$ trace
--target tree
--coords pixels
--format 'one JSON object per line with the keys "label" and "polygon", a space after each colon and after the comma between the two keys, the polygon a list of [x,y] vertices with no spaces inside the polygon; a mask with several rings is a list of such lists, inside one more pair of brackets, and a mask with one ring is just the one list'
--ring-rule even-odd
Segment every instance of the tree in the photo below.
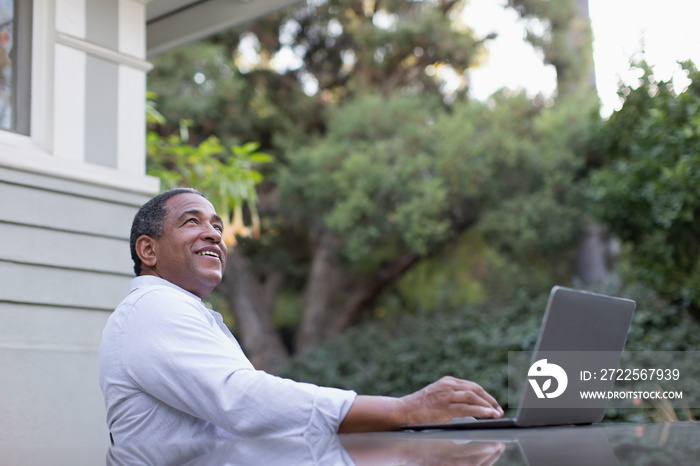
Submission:
{"label": "tree", "polygon": [[[457,19],[460,3],[452,1],[420,2],[397,0],[378,2],[330,0],[323,2],[312,2],[284,10],[208,40],[172,51],[156,58],[149,76],[149,89],[157,93],[157,106],[170,123],[161,129],[161,134],[173,133],[180,118],[193,121],[189,131],[196,142],[214,133],[226,143],[237,144],[252,140],[260,142],[263,149],[279,156],[280,139],[297,141],[324,130],[326,124],[320,119],[323,109],[368,91],[387,95],[403,91],[443,96],[446,100],[466,95],[467,89],[463,71],[476,64],[483,51],[482,41]],[[445,74],[453,75],[460,84],[456,90],[445,86]]]}
{"label": "tree", "polygon": [[[472,63],[479,51],[479,43],[468,29],[453,27],[454,2],[429,3],[398,1],[379,3],[332,1],[288,10],[256,22],[242,30],[221,35],[209,41],[159,57],[148,87],[158,93],[158,107],[169,120],[190,119],[193,142],[200,142],[213,132],[232,145],[245,140],[260,140],[263,148],[284,163],[289,149],[300,146],[312,136],[326,131],[322,109],[340,103],[365,92],[378,90],[385,95],[403,91],[450,98],[455,97],[441,87],[440,70],[452,69],[459,75]],[[247,243],[238,251],[264,258],[253,263],[254,283],[263,285],[249,293],[251,302],[275,304],[277,292],[305,280],[305,274],[295,275],[300,265],[277,267],[260,264],[280,264],[279,254],[288,255],[290,238],[307,243],[308,232],[300,231],[279,212],[277,188],[273,183],[261,186],[261,209],[267,214],[270,230],[284,233],[267,235],[261,246]],[[273,59],[284,50],[294,50],[300,61],[299,65],[279,73],[273,66]],[[254,45],[258,63],[242,73],[238,71],[243,59],[241,42]],[[297,254],[290,263],[299,264],[309,260],[309,256]],[[160,127],[161,134],[171,134],[177,127]],[[230,302],[235,314],[241,303]],[[257,309],[256,315],[266,314],[265,309]],[[248,320],[241,317],[236,319],[239,324]],[[464,86],[458,91],[465,94]]]}
{"label": "tree", "polygon": [[277,179],[285,210],[311,233],[309,251],[312,267],[304,288],[304,313],[297,345],[302,349],[335,334],[357,319],[360,312],[382,289],[422,259],[438,251],[478,221],[480,226],[501,248],[524,263],[541,261],[558,262],[577,235],[577,222],[581,214],[578,204],[577,173],[583,162],[568,146],[571,127],[565,126],[578,118],[580,107],[556,109],[539,108],[521,94],[511,97],[500,95],[492,108],[476,102],[455,104],[449,113],[438,102],[428,103],[424,97],[397,96],[387,99],[377,95],[358,98],[329,115],[327,133],[315,142],[287,153],[288,161]]}
{"label": "tree", "polygon": [[629,247],[627,274],[632,278],[640,280],[669,297],[684,300],[696,313],[700,307],[700,199],[697,192],[700,179],[700,74],[691,61],[682,64],[692,82],[686,91],[678,93],[670,83],[658,80],[649,66],[643,62],[636,65],[642,74],[636,86],[623,85],[619,93],[624,99],[624,106],[604,123],[592,142],[594,148],[602,158],[603,166],[593,174],[591,194],[598,217]]}
{"label": "tree", "polygon": [[543,52],[545,62],[554,65],[557,75],[557,89],[560,96],[578,92],[590,92],[595,90],[595,79],[592,50],[592,37],[588,7],[588,0],[508,0],[508,4],[529,22],[527,40]]}
{"label": "tree", "polygon": [[[416,2],[401,0],[374,2],[330,0],[289,9],[203,43],[172,52],[157,59],[148,88],[159,92],[158,105],[168,120],[191,119],[192,142],[199,145],[214,131],[229,146],[253,139],[276,158],[275,170],[266,169],[266,181],[257,186],[264,233],[259,241],[241,240],[232,254],[231,268],[218,291],[227,297],[243,347],[254,360],[260,348],[280,348],[279,344],[264,344],[268,338],[281,341],[269,328],[282,326],[287,348],[302,350],[340,331],[355,320],[388,286],[422,260],[433,256],[476,224],[496,247],[542,273],[571,275],[563,259],[570,259],[569,245],[575,240],[579,208],[574,208],[582,167],[576,142],[590,102],[569,103],[549,109],[520,95],[499,94],[488,103],[469,102],[464,72],[482,56],[482,41],[458,21],[459,1]],[[268,352],[258,367],[271,367],[285,358],[284,352]],[[177,125],[160,126],[162,136],[177,131]],[[277,60],[284,55],[295,57],[283,68]],[[449,87],[445,75],[455,76],[456,87]],[[543,254],[557,264],[549,270]]]}
{"label": "tree", "polygon": [[[509,0],[508,4],[514,8],[527,23],[527,40],[543,53],[545,62],[554,66],[557,77],[557,99],[596,99],[595,92],[596,88],[588,0]],[[577,256],[575,260],[577,276],[585,283],[590,284],[604,282],[615,278],[614,261],[616,240],[611,238],[606,228],[589,217],[581,224],[582,236]]]}

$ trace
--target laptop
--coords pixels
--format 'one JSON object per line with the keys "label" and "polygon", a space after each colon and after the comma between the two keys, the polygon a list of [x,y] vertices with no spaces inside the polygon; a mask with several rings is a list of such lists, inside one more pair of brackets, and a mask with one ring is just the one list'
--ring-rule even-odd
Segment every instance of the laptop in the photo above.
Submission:
{"label": "laptop", "polygon": [[636,303],[632,300],[556,286],[551,291],[538,337],[527,374],[527,378],[515,417],[495,419],[458,418],[445,423],[405,425],[401,428],[409,430],[444,429],[473,429],[544,426],[594,423],[602,420],[607,404],[607,399],[580,399],[580,390],[610,391],[614,381],[582,377],[582,373],[594,374],[596,369],[618,369]]}

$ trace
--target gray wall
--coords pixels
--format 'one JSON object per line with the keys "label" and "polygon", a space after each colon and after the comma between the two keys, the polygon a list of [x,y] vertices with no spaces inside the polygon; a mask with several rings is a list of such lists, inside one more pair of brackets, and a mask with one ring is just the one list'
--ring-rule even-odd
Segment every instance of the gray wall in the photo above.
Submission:
{"label": "gray wall", "polygon": [[138,207],[147,200],[147,196],[0,167],[0,375],[0,450],[3,464],[60,464],[70,458],[70,464],[103,464],[109,442],[102,396],[97,379],[98,351],[102,329],[110,313],[127,292],[132,273],[128,242],[129,226]]}

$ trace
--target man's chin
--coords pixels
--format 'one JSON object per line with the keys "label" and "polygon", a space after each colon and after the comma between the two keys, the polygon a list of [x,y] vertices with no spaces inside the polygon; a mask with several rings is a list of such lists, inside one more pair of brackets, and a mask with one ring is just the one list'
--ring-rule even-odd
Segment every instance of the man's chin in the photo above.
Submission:
{"label": "man's chin", "polygon": [[207,270],[200,270],[198,276],[199,276],[198,285],[200,289],[206,290],[206,294],[210,293],[222,280],[223,276],[223,272],[221,270],[209,269]]}
{"label": "man's chin", "polygon": [[199,297],[203,300],[210,294],[221,281],[221,277],[219,274],[218,278],[212,277],[207,277],[199,281],[197,285],[188,290]]}
{"label": "man's chin", "polygon": [[222,281],[223,277],[223,272],[219,270],[220,271],[213,272],[208,276],[209,280],[213,285],[214,288],[216,286]]}

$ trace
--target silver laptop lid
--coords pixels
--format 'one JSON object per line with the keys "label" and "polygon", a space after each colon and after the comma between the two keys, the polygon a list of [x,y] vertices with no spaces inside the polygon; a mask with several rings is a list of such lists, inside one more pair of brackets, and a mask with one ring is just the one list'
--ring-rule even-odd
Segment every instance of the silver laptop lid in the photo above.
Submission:
{"label": "silver laptop lid", "polygon": [[[636,303],[632,300],[555,286],[551,291],[540,331],[531,362],[531,369],[535,367],[535,362],[547,359],[550,363],[557,363],[562,367],[567,367],[567,362],[577,364],[587,363],[618,368]],[[567,392],[559,400],[541,399],[535,392],[535,388],[525,385],[516,417],[517,424],[525,426],[598,423],[602,418],[607,404],[606,400],[589,400],[583,408],[580,402],[571,404],[567,402],[567,396],[572,397],[577,394],[577,373],[570,374]],[[604,387],[609,390],[612,386],[611,382]]]}

